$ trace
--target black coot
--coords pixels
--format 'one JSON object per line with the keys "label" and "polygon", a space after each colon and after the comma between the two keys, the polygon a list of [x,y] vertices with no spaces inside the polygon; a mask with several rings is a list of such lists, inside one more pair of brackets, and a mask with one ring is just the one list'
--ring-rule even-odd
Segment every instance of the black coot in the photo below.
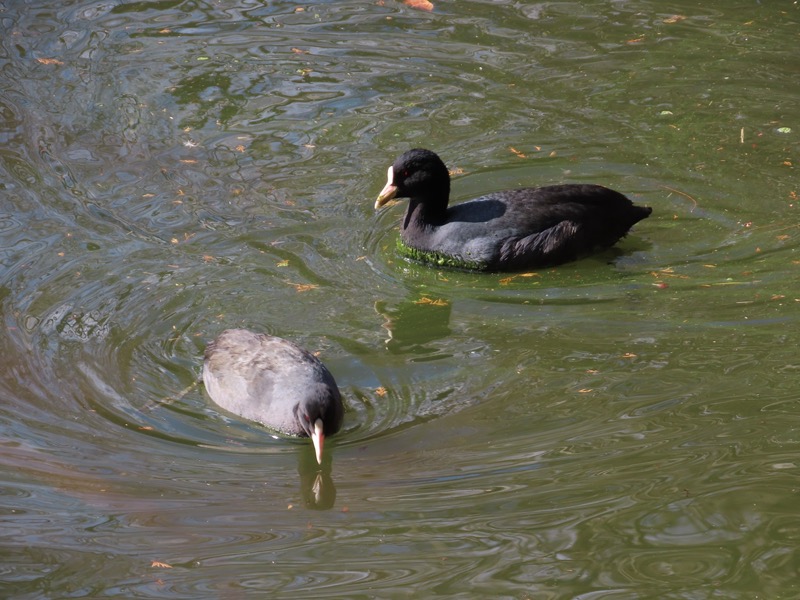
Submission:
{"label": "black coot", "polygon": [[400,156],[388,170],[388,179],[375,204],[376,210],[393,198],[409,198],[409,205],[401,227],[401,251],[410,257],[439,265],[492,271],[515,270],[557,265],[612,246],[636,223],[651,214],[652,208],[635,205],[623,194],[598,185],[569,184],[511,190],[493,193],[448,208],[451,181],[446,166],[433,151],[413,148]]}
{"label": "black coot", "polygon": [[344,411],[339,391],[332,375],[320,361],[307,351],[284,339],[241,329],[231,329],[222,332],[205,350],[203,378],[207,393],[217,405],[237,415],[260,423],[283,434],[312,437],[318,461],[321,465],[324,439],[340,430]]}

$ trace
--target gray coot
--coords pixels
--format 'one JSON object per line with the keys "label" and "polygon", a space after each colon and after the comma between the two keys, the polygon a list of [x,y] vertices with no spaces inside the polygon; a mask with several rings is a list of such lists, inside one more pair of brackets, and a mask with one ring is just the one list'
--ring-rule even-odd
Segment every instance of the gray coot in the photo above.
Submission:
{"label": "gray coot", "polygon": [[321,464],[324,439],[340,430],[344,411],[339,390],[332,375],[320,361],[306,350],[284,339],[241,329],[231,329],[222,332],[205,350],[203,378],[207,393],[216,404],[232,413],[254,421],[283,434],[311,437],[315,449],[317,462]]}
{"label": "gray coot", "polygon": [[450,179],[446,165],[433,151],[413,148],[401,155],[388,170],[388,179],[375,204],[376,210],[393,198],[409,198],[409,205],[401,227],[400,250],[409,257],[438,265],[492,271],[516,270],[558,265],[610,247],[626,234],[633,225],[651,214],[652,208],[635,205],[623,194],[598,185],[584,184],[568,184],[510,190],[493,193],[449,207]]}

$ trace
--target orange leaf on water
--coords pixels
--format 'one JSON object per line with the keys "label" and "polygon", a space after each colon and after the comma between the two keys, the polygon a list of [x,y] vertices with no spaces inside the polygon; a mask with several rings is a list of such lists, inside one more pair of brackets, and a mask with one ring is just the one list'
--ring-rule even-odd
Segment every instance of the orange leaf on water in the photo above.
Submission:
{"label": "orange leaf on water", "polygon": [[425,304],[437,306],[447,306],[448,302],[443,299],[432,299],[427,297],[423,297],[413,303],[418,304]]}
{"label": "orange leaf on water", "polygon": [[404,0],[404,4],[411,7],[416,9],[428,11],[432,11],[434,7],[430,1],[426,0]]}

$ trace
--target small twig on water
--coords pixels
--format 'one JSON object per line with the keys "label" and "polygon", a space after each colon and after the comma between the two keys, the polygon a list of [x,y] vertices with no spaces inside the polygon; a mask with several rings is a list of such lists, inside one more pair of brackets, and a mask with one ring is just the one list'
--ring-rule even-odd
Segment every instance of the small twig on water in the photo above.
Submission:
{"label": "small twig on water", "polygon": [[697,208],[698,204],[696,200],[690,195],[686,193],[670,187],[668,186],[661,186],[665,189],[683,196],[690,200],[694,205],[690,212],[693,212],[695,208]]}

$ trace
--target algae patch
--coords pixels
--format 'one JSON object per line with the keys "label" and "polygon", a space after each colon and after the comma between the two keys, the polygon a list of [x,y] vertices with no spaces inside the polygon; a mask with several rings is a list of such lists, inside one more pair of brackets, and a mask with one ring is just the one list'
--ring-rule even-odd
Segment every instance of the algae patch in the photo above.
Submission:
{"label": "algae patch", "polygon": [[400,254],[407,258],[417,261],[444,267],[471,270],[486,270],[487,266],[483,263],[478,261],[471,261],[433,251],[425,251],[406,245],[401,238],[397,238],[397,247]]}

